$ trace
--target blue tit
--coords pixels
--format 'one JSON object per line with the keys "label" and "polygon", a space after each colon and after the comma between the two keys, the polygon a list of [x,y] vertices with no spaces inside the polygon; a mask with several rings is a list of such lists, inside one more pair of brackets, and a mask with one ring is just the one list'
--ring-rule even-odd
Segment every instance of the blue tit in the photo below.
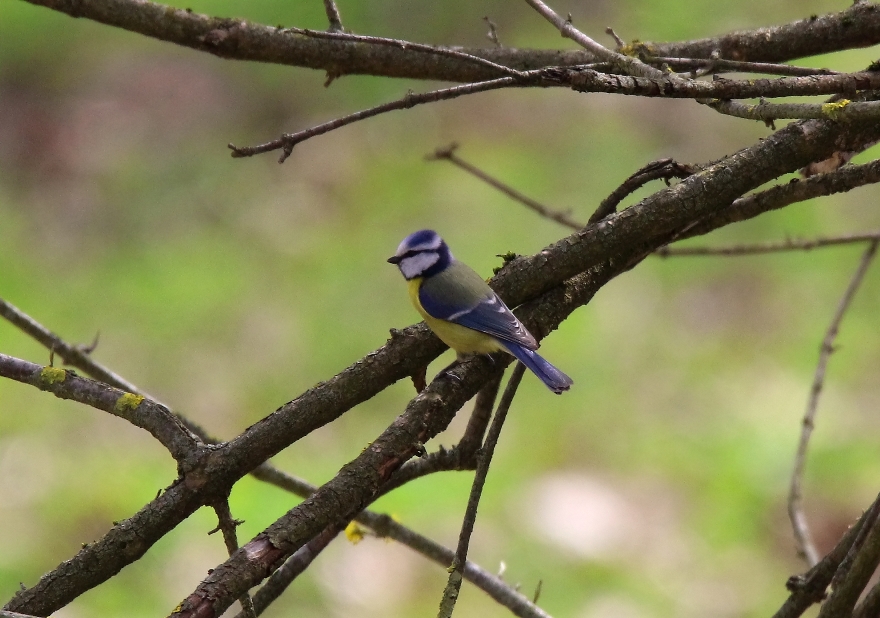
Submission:
{"label": "blue tit", "polygon": [[435,334],[459,355],[468,354],[487,354],[502,350],[512,354],[537,376],[551,390],[557,394],[569,389],[572,383],[570,378],[535,352],[539,344],[500,298],[474,270],[454,258],[444,240],[434,230],[421,230],[406,237],[388,262],[397,265],[409,285],[409,293],[412,303]]}

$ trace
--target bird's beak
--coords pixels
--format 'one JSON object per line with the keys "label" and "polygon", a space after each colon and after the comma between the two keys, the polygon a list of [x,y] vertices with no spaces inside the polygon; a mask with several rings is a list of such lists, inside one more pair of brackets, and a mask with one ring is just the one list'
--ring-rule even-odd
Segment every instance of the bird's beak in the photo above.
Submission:
{"label": "bird's beak", "polygon": [[397,265],[401,261],[400,257],[395,255],[387,259],[387,262],[393,264]]}

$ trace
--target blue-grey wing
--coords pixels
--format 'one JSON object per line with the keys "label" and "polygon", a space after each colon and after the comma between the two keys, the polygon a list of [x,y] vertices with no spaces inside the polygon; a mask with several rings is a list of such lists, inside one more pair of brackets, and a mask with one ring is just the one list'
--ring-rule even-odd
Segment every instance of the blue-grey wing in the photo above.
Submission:
{"label": "blue-grey wing", "polygon": [[530,350],[536,350],[538,345],[535,339],[497,295],[493,292],[492,296],[483,300],[475,306],[469,309],[460,311],[446,319],[452,322],[493,336],[501,340],[508,341],[518,344]]}
{"label": "blue-grey wing", "polygon": [[424,310],[433,317],[445,320],[488,334],[501,340],[515,343],[531,350],[537,349],[538,345],[534,338],[490,287],[470,268],[458,262],[454,262],[449,268],[435,276],[425,279],[419,289],[419,300]]}

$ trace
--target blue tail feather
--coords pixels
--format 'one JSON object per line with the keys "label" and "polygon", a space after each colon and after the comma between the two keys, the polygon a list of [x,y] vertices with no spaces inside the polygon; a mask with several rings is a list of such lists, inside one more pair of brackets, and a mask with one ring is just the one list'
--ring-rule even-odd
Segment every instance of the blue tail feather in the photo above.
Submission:
{"label": "blue tail feather", "polygon": [[526,366],[530,370],[554,393],[559,394],[569,389],[573,382],[570,377],[558,369],[535,352],[512,342],[500,341],[510,353]]}

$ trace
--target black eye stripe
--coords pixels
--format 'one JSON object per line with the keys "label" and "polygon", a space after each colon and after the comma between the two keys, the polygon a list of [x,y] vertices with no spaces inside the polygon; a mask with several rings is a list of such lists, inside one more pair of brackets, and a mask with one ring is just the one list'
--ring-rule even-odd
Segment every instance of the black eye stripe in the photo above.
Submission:
{"label": "black eye stripe", "polygon": [[409,258],[423,253],[436,252],[432,250],[423,249],[419,250],[410,250],[399,256],[401,260]]}

